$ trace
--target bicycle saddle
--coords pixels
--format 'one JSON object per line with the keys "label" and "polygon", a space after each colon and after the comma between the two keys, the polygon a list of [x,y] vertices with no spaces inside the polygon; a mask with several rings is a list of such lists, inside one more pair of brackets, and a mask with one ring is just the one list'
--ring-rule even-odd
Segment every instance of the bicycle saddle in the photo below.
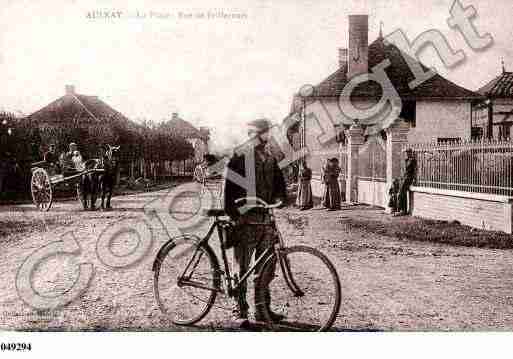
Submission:
{"label": "bicycle saddle", "polygon": [[207,210],[204,210],[203,213],[206,216],[210,217],[214,217],[225,216],[226,214],[225,210],[223,209],[211,209]]}

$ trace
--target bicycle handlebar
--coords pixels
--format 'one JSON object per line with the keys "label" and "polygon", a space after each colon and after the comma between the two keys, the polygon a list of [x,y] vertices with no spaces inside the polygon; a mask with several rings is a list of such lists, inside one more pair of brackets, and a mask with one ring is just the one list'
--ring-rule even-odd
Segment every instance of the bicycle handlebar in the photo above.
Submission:
{"label": "bicycle handlebar", "polygon": [[[263,200],[257,197],[244,197],[238,199],[234,201],[236,205],[237,204],[243,201],[246,201],[251,203],[249,204],[247,205],[254,208],[256,208],[273,209],[282,206],[283,202],[281,200],[273,204],[268,204]],[[250,202],[256,202],[252,204],[250,204],[252,203]],[[261,204],[255,204],[259,202]]]}

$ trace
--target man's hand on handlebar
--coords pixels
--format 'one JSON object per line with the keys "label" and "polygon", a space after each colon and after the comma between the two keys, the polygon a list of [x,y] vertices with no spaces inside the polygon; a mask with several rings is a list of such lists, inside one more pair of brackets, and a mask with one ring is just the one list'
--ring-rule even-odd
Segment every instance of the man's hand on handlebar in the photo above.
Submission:
{"label": "man's hand on handlebar", "polygon": [[246,202],[240,207],[239,206],[240,209],[244,208],[246,210],[250,210],[254,208],[273,209],[282,208],[286,206],[285,202],[281,200],[273,204],[268,204],[263,200],[257,197],[247,197],[245,198],[240,198],[236,200],[235,199],[235,204],[242,204],[243,200],[244,201]]}
{"label": "man's hand on handlebar", "polygon": [[276,208],[281,209],[288,207],[287,206],[287,200],[285,199],[283,199],[279,201],[280,205]]}

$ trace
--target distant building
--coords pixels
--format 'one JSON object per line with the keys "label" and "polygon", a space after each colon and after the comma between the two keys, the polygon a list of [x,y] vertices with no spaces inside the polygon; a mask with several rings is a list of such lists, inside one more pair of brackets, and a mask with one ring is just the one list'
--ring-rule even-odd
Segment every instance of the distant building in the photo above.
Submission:
{"label": "distant building", "polygon": [[[313,171],[312,183],[314,194],[320,195],[321,190],[320,181],[321,167],[327,158],[338,157],[342,165],[341,186],[349,202],[357,201],[386,206],[386,184],[391,181],[391,176],[397,176],[400,170],[400,158],[399,149],[394,147],[398,140],[388,138],[389,126],[399,126],[400,137],[402,142],[440,142],[469,139],[471,135],[472,106],[482,100],[482,96],[458,85],[437,74],[412,89],[409,84],[414,78],[408,63],[415,63],[427,71],[427,67],[410,57],[393,44],[386,42],[382,35],[369,45],[368,40],[368,15],[349,15],[349,42],[347,48],[339,49],[339,68],[313,88],[308,96],[294,95],[290,117],[298,118],[300,123],[291,127],[288,135],[293,143],[299,141],[302,147],[307,147],[309,154],[307,159]],[[402,102],[402,110],[397,119],[384,126],[378,116],[370,118],[349,118],[343,111],[349,99],[341,99],[342,91],[352,78],[363,73],[372,73],[372,68],[387,60],[391,63],[384,70]],[[372,80],[360,84],[352,91],[350,100],[353,106],[361,108],[373,107],[381,98],[383,92],[380,85]],[[325,136],[331,131],[337,136]],[[305,121],[303,113],[308,115]]]}
{"label": "distant building", "polygon": [[476,109],[473,121],[474,138],[482,137],[502,140],[511,138],[511,128],[513,124],[513,72],[507,72],[503,65],[502,73],[477,91],[486,98]]}
{"label": "distant building", "polygon": [[[37,111],[26,117],[27,125],[38,129],[41,141],[40,158],[42,158],[42,153],[51,142],[57,146],[57,152],[67,151],[70,142],[76,142],[84,158],[94,158],[98,156],[98,145],[102,143],[119,144],[120,138],[129,133],[138,133],[142,126],[135,123],[100,99],[96,96],[87,95],[76,93],[74,85],[66,85],[64,95]],[[122,145],[120,169],[117,177],[132,175],[137,161],[142,163],[141,158],[137,158],[134,152]]]}
{"label": "distant building", "polygon": [[161,128],[167,132],[179,135],[187,140],[193,146],[195,154],[194,159],[196,163],[203,161],[203,156],[209,153],[210,130],[206,127],[200,127],[198,129],[188,122],[182,119],[177,113],[173,113],[171,119],[161,124]]}
{"label": "distant building", "polygon": [[[58,135],[64,130],[74,129],[73,133],[69,134],[67,140],[75,142],[84,150],[88,147],[88,141],[96,141],[100,139],[112,143],[117,140],[117,135],[116,130],[124,129],[136,131],[140,126],[130,120],[120,112],[114,109],[96,96],[83,95],[75,92],[75,87],[71,85],[66,85],[64,95],[41,109],[27,116],[26,121],[30,122],[32,126],[39,128],[43,144],[54,142],[61,152],[67,149],[68,143],[59,143],[64,141]],[[97,153],[91,153],[92,157]]]}

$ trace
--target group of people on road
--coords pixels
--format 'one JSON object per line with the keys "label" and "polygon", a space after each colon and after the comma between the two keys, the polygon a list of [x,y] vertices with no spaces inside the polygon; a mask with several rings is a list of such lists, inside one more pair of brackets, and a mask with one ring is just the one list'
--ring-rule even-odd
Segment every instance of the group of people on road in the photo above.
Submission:
{"label": "group of people on road", "polygon": [[[323,208],[333,211],[341,209],[342,196],[339,183],[339,178],[341,171],[338,159],[336,158],[331,158],[326,160],[322,170],[321,178],[324,188],[321,204]],[[312,171],[308,166],[306,160],[302,160],[299,165],[298,182],[298,186],[296,202],[296,205],[301,211],[311,209],[314,207],[311,183],[312,175]]]}
{"label": "group of people on road", "polygon": [[[416,160],[412,149],[406,149],[405,169],[401,178],[395,178],[389,190],[389,201],[388,205],[391,209],[393,214],[398,215],[404,215],[408,214],[408,191],[415,178],[416,166]],[[322,207],[332,211],[341,209],[341,203],[344,199],[344,193],[340,191],[339,178],[341,171],[337,157],[326,160],[322,170],[321,180],[324,187],[323,196],[321,202]],[[299,165],[298,182],[298,187],[296,201],[296,205],[301,211],[310,209],[314,207],[311,183],[312,173],[305,160],[302,160]]]}

